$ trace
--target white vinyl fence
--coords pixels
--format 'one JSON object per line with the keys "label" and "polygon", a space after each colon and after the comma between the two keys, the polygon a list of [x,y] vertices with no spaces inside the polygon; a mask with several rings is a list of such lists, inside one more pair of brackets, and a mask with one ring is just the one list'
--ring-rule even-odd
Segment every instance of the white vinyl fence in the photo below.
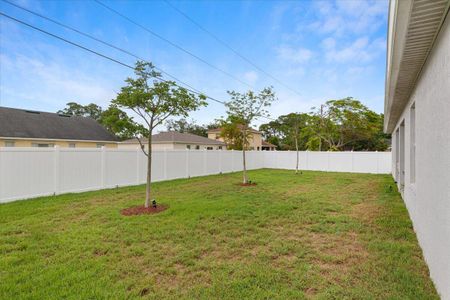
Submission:
{"label": "white vinyl fence", "polygon": [[[118,149],[76,148],[0,148],[0,203],[16,200],[48,195],[95,190],[120,186],[143,184],[146,180],[146,157],[141,150]],[[174,151],[154,151],[152,170],[153,181],[158,181],[239,171],[242,171],[242,151],[232,151],[173,150]],[[391,173],[391,152],[300,152],[300,169],[309,170],[373,173]],[[296,152],[284,151],[249,151],[246,156],[248,169],[272,168],[287,169],[295,169]]]}

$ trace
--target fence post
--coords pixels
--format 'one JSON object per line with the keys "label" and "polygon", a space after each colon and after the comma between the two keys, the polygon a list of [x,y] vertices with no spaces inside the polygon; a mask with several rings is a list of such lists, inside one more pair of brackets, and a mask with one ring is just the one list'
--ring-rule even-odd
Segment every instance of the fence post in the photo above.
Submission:
{"label": "fence post", "polygon": [[164,175],[164,180],[167,180],[167,150],[165,147],[163,153],[164,153],[163,158],[164,156],[163,160],[164,164],[163,162],[164,169],[163,167]]}
{"label": "fence post", "polygon": [[203,150],[203,169],[204,175],[207,175],[207,156],[206,151],[208,150],[204,149]]}
{"label": "fence post", "polygon": [[309,164],[308,160],[309,162],[308,155],[308,151],[307,149],[305,155],[306,165],[305,163],[306,167],[306,170],[309,170]]}
{"label": "fence post", "polygon": [[216,150],[219,151],[219,174],[222,173],[222,150]]}
{"label": "fence post", "polygon": [[189,178],[189,154],[190,150],[188,149],[184,150],[186,151],[186,178]]}
{"label": "fence post", "polygon": [[376,159],[377,165],[377,169],[376,170],[378,171],[376,171],[378,175],[380,173],[379,168],[379,154],[377,150],[375,151],[376,153]]}
{"label": "fence post", "polygon": [[102,146],[101,149],[101,188],[105,188],[106,178],[106,152],[105,154],[106,149],[105,146]]}
{"label": "fence post", "polygon": [[54,177],[54,195],[59,194],[59,174],[60,154],[60,150],[59,145],[55,145],[53,150],[54,158],[54,173],[53,171]]}
{"label": "fence post", "polygon": [[232,151],[231,154],[231,172],[235,172],[235,164],[234,155],[235,157],[234,152],[235,152],[233,148],[231,151]]}
{"label": "fence post", "polygon": [[140,162],[139,155],[140,155],[139,151],[143,151],[138,148],[137,147],[136,156],[136,182],[138,186],[140,182]]}
{"label": "fence post", "polygon": [[[2,203],[2,195],[1,191],[3,190],[2,187],[3,185],[2,180],[3,182],[3,177],[1,175],[1,171],[0,174],[0,203]],[[0,171],[2,167],[2,149],[4,148],[0,147]]]}
{"label": "fence post", "polygon": [[352,160],[351,167],[351,172],[354,172],[354,153],[352,149],[351,151],[351,156]]}
{"label": "fence post", "polygon": [[330,152],[328,149],[327,154],[327,172],[331,171],[330,170]]}

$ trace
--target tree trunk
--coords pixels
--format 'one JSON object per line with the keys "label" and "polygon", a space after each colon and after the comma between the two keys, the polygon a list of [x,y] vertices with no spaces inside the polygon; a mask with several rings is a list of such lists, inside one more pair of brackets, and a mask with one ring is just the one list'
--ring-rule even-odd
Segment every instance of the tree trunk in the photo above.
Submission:
{"label": "tree trunk", "polygon": [[296,135],[295,139],[296,153],[296,169],[295,174],[299,173],[298,172],[299,162],[299,155],[298,142],[298,138]]}
{"label": "tree trunk", "polygon": [[148,148],[147,167],[147,174],[146,193],[145,206],[146,208],[150,207],[151,197],[151,183],[152,173],[151,169],[152,165],[152,131],[150,128],[149,132],[148,143]]}
{"label": "tree trunk", "polygon": [[246,129],[244,129],[243,132],[243,166],[243,184],[247,184],[248,182],[247,172],[246,167],[246,157],[245,152],[246,142]]}

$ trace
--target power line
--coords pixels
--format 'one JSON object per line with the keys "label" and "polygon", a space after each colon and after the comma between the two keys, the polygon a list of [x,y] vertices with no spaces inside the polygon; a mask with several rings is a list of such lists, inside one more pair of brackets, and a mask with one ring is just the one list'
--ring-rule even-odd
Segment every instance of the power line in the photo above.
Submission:
{"label": "power line", "polygon": [[230,73],[210,63],[204,59],[193,53],[187,50],[181,46],[171,41],[139,23],[138,23],[129,17],[123,14],[109,6],[105,4],[99,0],[93,0],[97,3],[110,11],[126,20],[135,25],[154,36],[176,48],[181,51],[191,56],[212,68],[222,73],[248,87],[254,89],[254,87],[246,82],[242,80]]}
{"label": "power line", "polygon": [[[149,61],[138,56],[134,54],[129,51],[112,44],[104,41],[91,35],[81,31],[75,28],[65,24],[34,11],[7,0],[2,0],[2,1],[25,11],[62,27],[66,29],[70,30],[90,39],[95,41],[126,54],[135,58],[139,60],[149,62]],[[201,92],[188,84],[184,82],[167,72],[156,66],[155,65],[155,69],[173,79],[192,89],[201,94]]]}
{"label": "power line", "polygon": [[266,71],[257,65],[252,61],[240,53],[223,40],[216,35],[212,32],[204,27],[184,12],[179,9],[168,0],[164,0],[169,6],[188,20],[204,32],[211,36],[215,40],[222,45],[249,64],[262,73],[271,78],[286,88],[299,95],[300,93]]}
{"label": "power line", "polygon": [[[106,55],[69,40],[40,28],[18,19],[4,13],[0,11],[0,15],[30,28],[57,39],[91,53],[113,62],[118,64],[124,67],[134,70],[135,68],[128,64]],[[221,104],[226,105],[226,102],[204,94],[195,90],[188,88],[182,87],[189,91],[198,95],[204,95],[206,98]],[[165,82],[167,81],[159,77],[155,77],[155,79]],[[265,118],[273,120],[272,118],[267,117]],[[175,85],[179,86],[176,82]]]}

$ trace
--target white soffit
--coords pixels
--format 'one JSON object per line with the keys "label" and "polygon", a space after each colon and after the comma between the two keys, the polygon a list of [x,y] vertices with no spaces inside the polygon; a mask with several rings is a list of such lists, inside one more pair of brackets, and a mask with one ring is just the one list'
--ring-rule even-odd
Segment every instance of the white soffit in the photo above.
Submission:
{"label": "white soffit", "polygon": [[385,131],[391,134],[407,103],[415,85],[418,77],[431,49],[448,11],[450,3],[450,0],[400,0],[391,2],[390,14],[394,14],[389,23],[388,61],[386,85],[385,122]]}

